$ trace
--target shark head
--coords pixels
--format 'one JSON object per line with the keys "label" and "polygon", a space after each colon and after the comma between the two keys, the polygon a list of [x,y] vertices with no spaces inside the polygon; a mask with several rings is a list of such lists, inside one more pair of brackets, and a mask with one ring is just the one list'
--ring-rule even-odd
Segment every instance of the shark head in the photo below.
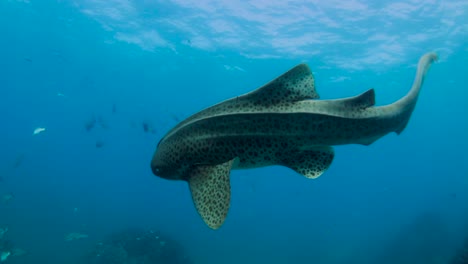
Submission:
{"label": "shark head", "polygon": [[153,173],[157,176],[165,179],[172,180],[183,180],[185,175],[188,168],[184,165],[188,162],[182,162],[183,157],[180,156],[180,151],[174,151],[173,147],[179,144],[172,144],[169,142],[162,140],[158,143],[157,149],[151,162],[151,168]]}
{"label": "shark head", "polygon": [[163,151],[161,151],[161,140],[158,145],[157,149],[151,162],[151,167],[152,171],[156,176],[167,179],[173,179],[177,178],[177,167],[175,163],[171,161],[168,157],[167,153]]}
{"label": "shark head", "polygon": [[151,163],[151,168],[153,173],[157,176],[166,179],[171,180],[175,180],[180,179],[179,172],[178,174],[178,169],[175,165],[177,164],[172,164],[169,162],[165,162],[164,159],[159,158],[157,159],[153,159]]}

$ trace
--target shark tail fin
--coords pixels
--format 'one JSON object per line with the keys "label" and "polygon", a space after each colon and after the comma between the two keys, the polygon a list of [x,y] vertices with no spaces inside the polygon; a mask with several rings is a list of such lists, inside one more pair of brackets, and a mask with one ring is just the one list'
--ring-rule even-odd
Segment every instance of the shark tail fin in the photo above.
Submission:
{"label": "shark tail fin", "polygon": [[411,115],[408,115],[407,119],[406,117],[405,120],[402,122],[401,126],[396,129],[395,132],[398,135],[400,135],[402,132],[406,127],[407,126]]}
{"label": "shark tail fin", "polygon": [[405,96],[393,104],[402,109],[402,114],[400,126],[394,131],[399,134],[405,129],[408,123],[412,113],[415,107],[419,94],[427,72],[433,62],[435,62],[438,58],[435,53],[428,53],[423,55],[419,61],[416,76],[411,89],[406,96]]}
{"label": "shark tail fin", "polygon": [[407,126],[411,117],[411,116],[416,104],[413,104],[408,108],[402,117],[399,127],[398,127],[393,131],[398,135],[400,135]]}

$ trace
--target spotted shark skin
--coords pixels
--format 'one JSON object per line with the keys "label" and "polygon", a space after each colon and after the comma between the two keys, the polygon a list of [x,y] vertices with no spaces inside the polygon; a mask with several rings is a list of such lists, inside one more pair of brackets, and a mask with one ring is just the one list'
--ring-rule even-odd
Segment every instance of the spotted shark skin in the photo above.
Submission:
{"label": "spotted shark skin", "polygon": [[198,212],[207,225],[213,229],[219,228],[225,221],[230,204],[230,181],[229,177],[231,169],[245,169],[275,165],[281,165],[292,169],[308,178],[317,178],[328,169],[334,158],[333,145],[356,144],[368,145],[391,132],[401,133],[406,126],[415,107],[420,90],[429,67],[437,58],[437,54],[429,53],[421,57],[412,87],[406,95],[392,104],[381,106],[375,106],[375,96],[373,88],[355,97],[330,100],[320,100],[316,90],[312,73],[307,65],[300,64],[267,84],[249,93],[224,101],[199,112],[181,122],[168,132],[160,141],[151,162],[151,167],[154,174],[165,179],[188,181],[193,201]]}

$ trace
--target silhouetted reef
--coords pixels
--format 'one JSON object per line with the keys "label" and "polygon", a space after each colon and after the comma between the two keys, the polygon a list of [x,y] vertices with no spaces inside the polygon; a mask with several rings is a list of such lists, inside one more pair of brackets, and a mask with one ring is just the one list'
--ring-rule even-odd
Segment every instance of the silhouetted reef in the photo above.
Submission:
{"label": "silhouetted reef", "polygon": [[181,246],[174,240],[164,235],[157,231],[138,229],[127,229],[109,235],[94,247],[92,251],[87,254],[84,259],[84,263],[93,264],[190,264],[192,263]]}

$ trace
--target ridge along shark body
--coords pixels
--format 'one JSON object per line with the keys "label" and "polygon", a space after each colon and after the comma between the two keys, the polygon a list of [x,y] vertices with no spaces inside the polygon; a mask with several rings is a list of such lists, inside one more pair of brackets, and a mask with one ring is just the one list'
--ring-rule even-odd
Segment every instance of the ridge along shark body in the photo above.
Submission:
{"label": "ridge along shark body", "polygon": [[300,64],[262,87],[249,93],[222,102],[197,113],[178,124],[163,137],[159,143],[151,163],[152,172],[159,177],[174,180],[183,180],[188,182],[196,209],[207,225],[213,229],[219,228],[226,218],[230,203],[230,170],[279,165],[288,167],[308,178],[317,178],[328,169],[334,157],[333,145],[354,144],[368,145],[390,132],[401,133],[405,128],[414,108],[426,73],[431,63],[437,59],[437,55],[429,52],[420,59],[412,88],[407,95],[392,104],[376,107],[373,88],[355,97],[332,100],[320,100],[314,86],[313,76],[307,65]]}

